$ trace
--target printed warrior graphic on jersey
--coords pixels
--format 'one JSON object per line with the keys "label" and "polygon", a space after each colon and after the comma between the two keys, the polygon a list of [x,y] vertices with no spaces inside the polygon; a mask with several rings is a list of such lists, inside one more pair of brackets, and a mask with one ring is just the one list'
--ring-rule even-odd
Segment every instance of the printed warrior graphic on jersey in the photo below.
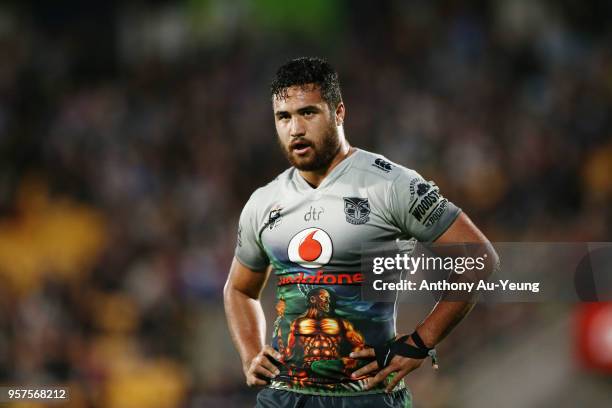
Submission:
{"label": "printed warrior graphic on jersey", "polygon": [[[271,263],[277,284],[277,317],[273,325],[273,347],[282,354],[281,374],[275,378],[271,387],[315,394],[344,395],[359,395],[364,393],[365,378],[351,379],[350,374],[366,362],[348,358],[349,352],[387,341],[395,337],[395,304],[363,301],[360,293],[365,271],[361,271],[361,246],[364,242],[406,240],[433,241],[446,230],[461,211],[441,195],[436,185],[423,179],[418,173],[395,164],[380,156],[359,149],[333,169],[317,189],[311,188],[294,168],[285,171],[272,182],[254,192],[241,214],[236,258],[244,265],[254,270],[264,270]],[[383,383],[377,389],[367,392],[381,392],[385,389]]]}

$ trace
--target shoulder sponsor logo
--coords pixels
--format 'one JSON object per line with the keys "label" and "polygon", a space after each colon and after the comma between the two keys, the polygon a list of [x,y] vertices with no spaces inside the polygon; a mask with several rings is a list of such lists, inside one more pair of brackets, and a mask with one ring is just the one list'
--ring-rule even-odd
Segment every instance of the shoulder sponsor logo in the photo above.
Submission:
{"label": "shoulder sponsor logo", "polygon": [[411,182],[410,189],[411,194],[414,196],[416,195],[416,199],[409,211],[420,223],[427,227],[433,225],[436,221],[440,219],[447,207],[448,201],[439,193],[439,189],[431,182],[425,182],[421,180]]}
{"label": "shoulder sponsor logo", "polygon": [[431,189],[436,187],[433,182],[428,182],[419,178],[415,178],[410,181],[409,191],[411,196],[418,195],[416,196],[421,197],[431,190]]}
{"label": "shoulder sponsor logo", "polygon": [[393,167],[390,163],[380,158],[377,158],[372,165],[373,166],[387,173],[391,171]]}
{"label": "shoulder sponsor logo", "polygon": [[305,229],[299,232],[290,240],[288,248],[288,256],[290,261],[296,263],[301,266],[307,268],[318,268],[328,263],[332,257],[333,249],[332,241],[329,235],[322,229],[313,227]]}
{"label": "shoulder sponsor logo", "polygon": [[356,225],[366,224],[369,220],[370,209],[369,202],[367,198],[352,197],[343,197],[344,203],[344,210],[346,217],[346,221],[350,223]]}

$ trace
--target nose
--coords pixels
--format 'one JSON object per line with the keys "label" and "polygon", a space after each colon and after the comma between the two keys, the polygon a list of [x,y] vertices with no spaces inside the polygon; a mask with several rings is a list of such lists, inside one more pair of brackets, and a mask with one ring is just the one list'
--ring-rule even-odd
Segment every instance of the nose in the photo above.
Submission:
{"label": "nose", "polygon": [[296,137],[304,136],[305,134],[305,126],[302,118],[299,117],[299,115],[294,115],[291,119],[290,133],[291,137],[297,138]]}

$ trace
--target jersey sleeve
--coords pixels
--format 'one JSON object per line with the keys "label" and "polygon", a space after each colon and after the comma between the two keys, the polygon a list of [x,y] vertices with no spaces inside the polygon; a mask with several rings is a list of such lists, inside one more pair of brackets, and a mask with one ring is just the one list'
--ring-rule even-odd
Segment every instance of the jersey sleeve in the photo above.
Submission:
{"label": "jersey sleeve", "polygon": [[243,209],[239,221],[237,236],[237,242],[235,250],[235,257],[245,266],[255,271],[259,271],[264,269],[269,265],[269,260],[264,250],[260,241],[259,232],[257,224],[256,207],[252,196]]}
{"label": "jersey sleeve", "polygon": [[461,212],[459,208],[442,196],[438,186],[432,181],[427,181],[416,171],[403,168],[399,176],[395,178],[391,185],[388,197],[391,216],[399,229],[407,236],[413,237],[422,242],[432,242],[442,235],[455,220]]}

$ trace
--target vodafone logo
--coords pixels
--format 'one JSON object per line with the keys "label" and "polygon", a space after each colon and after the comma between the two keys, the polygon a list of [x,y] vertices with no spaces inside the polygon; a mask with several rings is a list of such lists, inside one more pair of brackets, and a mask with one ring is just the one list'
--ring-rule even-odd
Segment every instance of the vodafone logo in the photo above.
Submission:
{"label": "vodafone logo", "polygon": [[325,231],[319,228],[308,228],[299,232],[290,240],[288,248],[288,254],[289,260],[298,264],[303,267],[310,268],[318,268],[328,263],[332,256],[333,248],[331,239]]}

